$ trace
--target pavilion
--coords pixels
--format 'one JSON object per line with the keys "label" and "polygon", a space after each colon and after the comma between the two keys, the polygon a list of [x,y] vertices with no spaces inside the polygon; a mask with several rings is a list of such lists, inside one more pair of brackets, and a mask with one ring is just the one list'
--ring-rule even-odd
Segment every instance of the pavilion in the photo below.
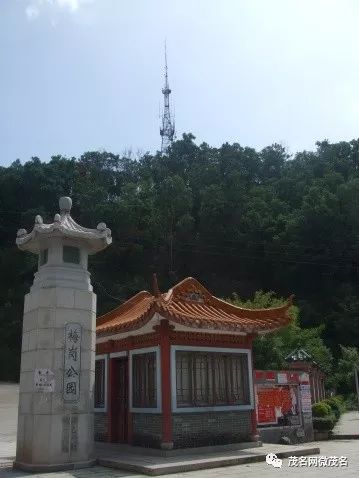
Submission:
{"label": "pavilion", "polygon": [[133,445],[166,449],[257,441],[257,434],[252,357],[252,341],[255,336],[276,330],[289,324],[290,320],[288,310],[292,303],[292,295],[284,306],[266,309],[247,309],[235,306],[214,296],[194,278],[186,278],[165,293],[160,293],[155,274],[152,293],[143,290],[121,305],[97,319],[96,334],[95,393],[95,439],[104,441],[126,443]]}
{"label": "pavilion", "polygon": [[290,368],[294,370],[301,370],[307,372],[309,375],[311,394],[312,403],[315,403],[325,399],[326,398],[325,385],[325,381],[326,375],[321,367],[306,350],[299,348],[290,353],[285,359],[289,364]]}

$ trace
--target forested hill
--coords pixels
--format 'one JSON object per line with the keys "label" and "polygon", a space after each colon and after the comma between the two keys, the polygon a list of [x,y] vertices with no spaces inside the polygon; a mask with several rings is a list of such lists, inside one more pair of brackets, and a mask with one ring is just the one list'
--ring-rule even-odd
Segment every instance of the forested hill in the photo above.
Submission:
{"label": "forested hill", "polygon": [[58,210],[58,197],[70,194],[73,200],[72,216],[83,226],[94,227],[102,220],[113,230],[113,245],[91,259],[90,266],[100,314],[138,291],[149,288],[152,272],[157,271],[162,291],[186,276],[194,276],[218,296],[229,297],[235,292],[244,299],[251,297],[256,290],[273,291],[281,297],[295,293],[302,327],[325,324],[324,339],[334,352],[338,344],[358,346],[359,337],[359,140],[330,144],[325,141],[317,144],[316,152],[301,152],[290,158],[280,145],[272,145],[260,151],[237,144],[225,144],[219,148],[196,144],[192,135],[184,135],[182,140],[175,142],[168,157],[145,155],[136,159],[103,152],[88,152],[77,158],[54,157],[46,164],[35,157],[23,165],[19,161],[0,169],[0,256],[1,264],[0,289],[0,379],[14,374],[18,365],[24,294],[29,290],[36,266],[36,258],[19,251],[15,246],[16,231],[21,227],[32,229],[35,214],[41,214],[45,221],[51,221]]}

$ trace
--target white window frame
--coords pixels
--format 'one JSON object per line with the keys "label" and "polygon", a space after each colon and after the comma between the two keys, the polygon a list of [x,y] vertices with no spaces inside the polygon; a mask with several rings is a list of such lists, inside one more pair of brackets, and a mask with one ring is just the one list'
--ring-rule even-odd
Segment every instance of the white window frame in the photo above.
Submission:
{"label": "white window frame", "polygon": [[128,354],[127,351],[122,351],[118,352],[114,352],[109,354],[110,359],[118,358],[127,357]]}
{"label": "white window frame", "polygon": [[[107,413],[107,408],[108,384],[108,356],[107,354],[104,354],[100,355],[96,355],[95,360],[95,362],[99,360],[105,360],[105,382],[104,389],[105,387],[104,394],[104,406],[105,407],[101,408],[94,407],[94,412],[100,412]],[[95,381],[96,379],[96,374],[95,376]]]}
{"label": "white window frame", "polygon": [[[161,361],[160,346],[156,346],[154,347],[150,347],[138,349],[134,349],[129,352],[129,394],[130,412],[137,413],[162,413],[162,395],[161,372]],[[132,388],[133,384],[133,361],[132,359],[134,355],[146,354],[147,353],[156,352],[156,394],[157,406],[153,408],[141,408],[133,406],[133,392]]]}
{"label": "white window frame", "polygon": [[[172,413],[179,413],[202,412],[214,411],[249,410],[254,410],[253,372],[252,365],[252,353],[251,349],[233,348],[204,347],[186,346],[179,346],[175,345],[171,347],[171,383]],[[177,397],[176,374],[176,351],[210,352],[217,353],[228,353],[232,354],[234,353],[247,355],[248,365],[248,372],[249,400],[250,404],[238,405],[225,405],[198,407],[177,407]]]}

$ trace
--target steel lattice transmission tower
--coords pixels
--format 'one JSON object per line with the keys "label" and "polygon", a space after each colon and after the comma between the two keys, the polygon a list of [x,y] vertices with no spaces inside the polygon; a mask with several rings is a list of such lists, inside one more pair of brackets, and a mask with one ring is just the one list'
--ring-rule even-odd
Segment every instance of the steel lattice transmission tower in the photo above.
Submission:
{"label": "steel lattice transmission tower", "polygon": [[171,115],[169,97],[171,90],[169,87],[168,78],[167,53],[166,44],[165,42],[165,81],[163,89],[162,87],[162,92],[164,96],[164,105],[162,115],[162,124],[160,130],[160,134],[162,139],[161,144],[161,150],[162,154],[166,153],[173,140],[175,137],[175,121],[171,119]]}

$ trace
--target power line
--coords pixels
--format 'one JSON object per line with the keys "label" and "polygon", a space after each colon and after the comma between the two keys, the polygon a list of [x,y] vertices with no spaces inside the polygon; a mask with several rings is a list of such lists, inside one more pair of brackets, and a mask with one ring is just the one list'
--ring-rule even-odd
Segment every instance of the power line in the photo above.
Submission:
{"label": "power line", "polygon": [[[177,248],[175,250],[183,252],[189,252],[201,254],[206,255],[212,255],[221,256],[234,257],[244,259],[248,259],[260,261],[268,260],[269,258],[257,255],[247,255],[231,253],[225,253],[217,251],[209,251],[198,249],[190,249],[192,250]],[[331,267],[344,267],[349,265],[353,265],[352,262],[339,262],[333,261],[329,264],[330,263],[323,263],[312,261],[300,261],[280,258],[276,259],[273,258],[270,260],[278,262],[316,266]]]}
{"label": "power line", "polygon": [[[274,251],[267,250],[263,249],[262,251],[258,251],[258,257],[261,253],[262,255],[260,256],[264,259],[266,254],[275,255],[279,255],[283,257],[283,254],[288,254],[288,252]],[[329,258],[332,262],[334,262],[344,264],[353,264],[353,263],[352,259],[338,261],[337,257],[333,259]],[[180,245],[190,247],[196,246],[196,244],[188,243],[184,243]],[[217,249],[217,251],[221,250],[222,251],[227,249],[225,248],[221,248],[214,246],[207,246]],[[228,251],[233,251],[233,255],[238,255],[234,248],[227,248]],[[319,263],[316,261],[298,261],[301,262],[309,262],[315,264]],[[213,252],[211,250],[207,251],[204,249],[200,249],[200,251],[205,251],[209,253]],[[291,254],[293,255],[294,254],[295,256],[295,252]],[[332,265],[330,264],[325,264],[328,265]],[[358,261],[359,263],[359,259],[358,257]],[[301,253],[296,253],[299,254]]]}
{"label": "power line", "polygon": [[96,285],[100,287],[105,294],[106,295],[112,299],[117,301],[121,303],[124,303],[125,301],[125,299],[112,296],[104,287],[101,283],[93,279],[92,278],[92,282]]}
{"label": "power line", "polygon": [[[271,251],[264,249],[256,254],[255,253],[247,254],[237,253],[233,247],[229,248],[214,246],[216,245],[208,245],[212,250],[208,250],[196,247],[198,245],[194,243],[183,243],[173,247],[174,251],[190,253],[196,252],[195,253],[207,255],[219,255],[247,259],[266,261],[270,260],[278,262],[287,263],[307,265],[329,267],[343,267],[353,266],[359,269],[359,257],[357,266],[352,259],[343,260],[339,260],[336,258],[325,258],[330,260],[330,263],[310,260],[300,260],[282,257],[289,252]],[[129,247],[135,244],[147,245],[152,246],[148,242],[144,242],[136,241],[138,242],[117,243],[118,248]],[[279,256],[279,258],[275,258],[265,257],[268,255]],[[289,253],[289,255],[301,254],[294,251],[293,253]],[[169,246],[166,242],[163,244]]]}

